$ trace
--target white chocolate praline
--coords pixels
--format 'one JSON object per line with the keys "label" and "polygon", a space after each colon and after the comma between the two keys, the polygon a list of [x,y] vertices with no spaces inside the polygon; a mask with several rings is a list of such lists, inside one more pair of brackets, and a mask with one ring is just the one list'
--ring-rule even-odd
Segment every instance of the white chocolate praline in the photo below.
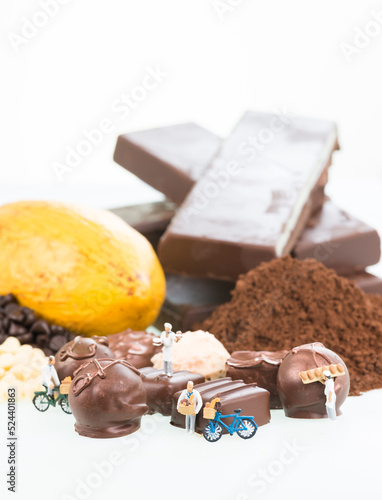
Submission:
{"label": "white chocolate praline", "polygon": [[[174,371],[180,371],[184,370],[201,374],[208,380],[214,380],[225,376],[226,372],[226,362],[230,355],[221,342],[215,338],[214,334],[200,330],[192,332],[185,332],[180,341],[173,344],[173,367]],[[159,369],[163,368],[163,353],[158,353],[151,358],[154,368]]]}
{"label": "white chocolate praline", "polygon": [[8,388],[13,387],[17,388],[16,395],[18,401],[24,400],[33,400],[34,392],[41,389],[41,370],[48,360],[42,350],[33,347],[29,345],[21,345],[17,338],[13,337],[8,337],[0,347],[0,403],[7,401],[8,395]]}

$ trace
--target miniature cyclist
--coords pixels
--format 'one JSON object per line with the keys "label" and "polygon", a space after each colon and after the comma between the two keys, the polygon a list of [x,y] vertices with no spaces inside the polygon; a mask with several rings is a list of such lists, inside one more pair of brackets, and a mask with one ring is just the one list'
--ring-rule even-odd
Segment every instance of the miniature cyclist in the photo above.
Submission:
{"label": "miniature cyclist", "polygon": [[55,356],[49,356],[48,360],[48,364],[43,367],[42,372],[42,379],[41,383],[47,388],[48,394],[51,398],[53,395],[54,388],[60,385],[60,383],[57,372],[54,366],[55,362]]}
{"label": "miniature cyclist", "polygon": [[186,415],[186,432],[193,434],[195,430],[195,426],[196,416],[202,408],[203,404],[202,399],[199,392],[194,388],[194,384],[192,381],[188,381],[186,389],[182,391],[178,399],[177,405],[177,409],[179,409],[180,403],[185,400],[194,405],[194,414],[190,415]]}

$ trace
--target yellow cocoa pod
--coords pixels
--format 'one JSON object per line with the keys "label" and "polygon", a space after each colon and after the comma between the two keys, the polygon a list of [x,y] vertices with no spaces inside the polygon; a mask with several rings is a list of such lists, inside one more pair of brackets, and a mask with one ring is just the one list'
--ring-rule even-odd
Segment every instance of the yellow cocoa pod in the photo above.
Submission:
{"label": "yellow cocoa pod", "polygon": [[0,207],[0,294],[13,293],[22,305],[29,307],[46,320],[85,335],[117,333],[127,328],[141,330],[152,324],[159,312],[165,296],[165,280],[162,268],[152,247],[146,239],[117,216],[107,211],[52,202],[26,201],[8,204]]}

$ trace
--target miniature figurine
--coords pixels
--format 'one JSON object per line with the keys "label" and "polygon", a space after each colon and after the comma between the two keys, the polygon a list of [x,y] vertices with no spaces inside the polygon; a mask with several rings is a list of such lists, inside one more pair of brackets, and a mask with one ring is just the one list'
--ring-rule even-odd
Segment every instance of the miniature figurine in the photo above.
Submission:
{"label": "miniature figurine", "polygon": [[334,381],[329,370],[324,370],[322,374],[323,378],[325,382],[325,388],[324,392],[326,397],[326,409],[328,416],[330,420],[336,420],[336,396],[334,388]]}
{"label": "miniature figurine", "polygon": [[176,334],[172,331],[172,325],[169,323],[164,323],[164,330],[161,334],[160,338],[155,338],[153,341],[154,345],[163,345],[163,369],[165,374],[169,377],[173,377],[173,351],[172,347],[174,342],[179,342],[181,335],[181,331]]}
{"label": "miniature figurine", "polygon": [[186,389],[182,391],[178,399],[177,408],[179,413],[183,414],[186,418],[185,427],[187,432],[193,434],[195,430],[195,426],[196,416],[202,408],[203,404],[202,399],[199,392],[194,388],[194,384],[192,381],[188,381]]}
{"label": "miniature figurine", "polygon": [[54,366],[55,362],[55,357],[51,355],[48,359],[48,364],[43,367],[42,372],[42,383],[47,389],[48,396],[53,397],[53,393],[60,384],[60,382],[56,370]]}
{"label": "miniature figurine", "polygon": [[48,394],[48,388],[45,384],[45,391],[37,391],[34,393],[34,397],[32,401],[36,409],[41,412],[45,412],[50,406],[55,407],[59,405],[64,412],[68,414],[72,414],[69,404],[68,399],[68,395],[71,383],[71,377],[66,377],[61,383],[59,387],[59,394],[56,399]]}

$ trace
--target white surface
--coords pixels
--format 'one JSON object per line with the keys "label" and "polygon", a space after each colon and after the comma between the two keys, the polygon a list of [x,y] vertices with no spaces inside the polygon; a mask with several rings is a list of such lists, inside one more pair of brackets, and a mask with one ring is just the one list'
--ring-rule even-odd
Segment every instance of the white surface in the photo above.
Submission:
{"label": "white surface", "polygon": [[[382,32],[370,39],[348,64],[339,46],[343,42],[352,43],[357,26],[363,29],[372,19],[371,10],[382,10],[382,5],[370,0],[322,0],[319,4],[298,0],[262,2],[231,0],[225,2],[237,5],[220,20],[210,0],[183,2],[176,0],[106,1],[96,0],[69,1],[17,54],[7,39],[10,32],[19,33],[25,16],[30,20],[41,8],[37,0],[2,1],[0,8],[2,77],[0,83],[1,134],[0,167],[0,204],[25,198],[71,201],[108,208],[160,198],[159,194],[142,184],[111,160],[117,134],[131,130],[193,120],[221,135],[227,135],[246,108],[268,111],[281,108],[300,115],[333,119],[338,121],[342,151],[336,155],[331,173],[330,194],[337,203],[382,230],[381,101],[382,74],[380,70]],[[86,481],[96,465],[107,459],[112,451],[120,451],[124,460],[101,485],[82,498],[99,499],[158,499],[191,498],[235,500],[292,498],[296,500],[313,500],[325,498],[375,498],[380,488],[380,467],[382,390],[347,400],[343,416],[336,423],[285,419],[282,412],[273,412],[271,425],[261,428],[251,442],[229,437],[210,445],[201,438],[189,438],[180,430],[169,427],[167,419],[144,417],[144,429],[127,441],[122,439],[101,441],[81,438],[73,431],[73,420],[58,408],[41,415],[29,404],[19,405],[19,488],[16,499],[81,498],[74,490],[79,481]],[[77,148],[86,131],[96,128],[107,118],[111,124],[101,143],[59,183],[52,168],[53,161],[63,161],[68,148]],[[121,104],[122,94],[129,94],[147,76],[147,69],[158,66],[167,73],[162,82],[129,112]],[[5,493],[4,461],[5,405],[0,406],[0,497],[15,498]],[[280,473],[261,495],[253,485],[255,474],[273,467]],[[286,443],[292,444],[294,439],[304,449],[288,465],[278,465]],[[190,493],[196,481],[200,491]],[[382,276],[381,264],[374,270]]]}
{"label": "white surface", "polygon": [[[330,497],[350,500],[362,497],[376,498],[376,490],[380,481],[380,450],[382,439],[380,420],[382,409],[382,390],[376,390],[357,398],[348,398],[343,407],[344,414],[334,422],[327,420],[303,420],[286,418],[282,410],[272,411],[272,422],[260,428],[252,439],[245,441],[236,436],[224,436],[216,443],[209,443],[197,435],[189,436],[182,430],[169,426],[169,417],[149,416],[143,418],[141,430],[129,437],[110,440],[95,440],[78,436],[73,429],[74,418],[63,413],[60,408],[49,408],[46,413],[40,413],[29,403],[19,404],[19,433],[18,450],[19,498],[72,500],[73,498],[110,499],[181,499],[273,500],[278,498],[300,500],[320,500]],[[110,454],[118,452],[118,465],[111,466]],[[5,429],[5,413],[1,411],[0,428]],[[77,488],[87,483],[91,485],[89,492]],[[106,478],[101,476],[98,469],[103,464]],[[196,484],[197,493],[190,485]]]}

